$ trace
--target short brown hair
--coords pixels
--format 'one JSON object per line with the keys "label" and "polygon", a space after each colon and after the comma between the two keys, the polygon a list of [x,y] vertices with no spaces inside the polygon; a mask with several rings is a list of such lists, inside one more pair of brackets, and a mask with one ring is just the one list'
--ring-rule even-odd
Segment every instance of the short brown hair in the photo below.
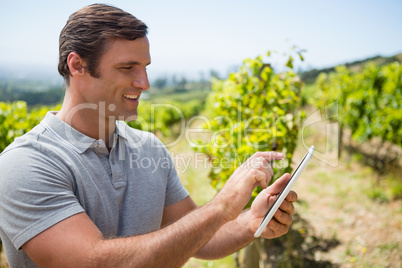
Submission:
{"label": "short brown hair", "polygon": [[72,14],[65,25],[60,34],[59,41],[59,58],[58,71],[63,77],[68,86],[71,74],[67,62],[68,55],[72,52],[76,52],[87,64],[85,67],[92,77],[99,77],[98,66],[100,59],[104,52],[106,44],[110,41],[119,38],[130,40],[134,40],[146,36],[148,28],[144,23],[129,13],[115,7],[103,4],[94,4],[83,8]]}

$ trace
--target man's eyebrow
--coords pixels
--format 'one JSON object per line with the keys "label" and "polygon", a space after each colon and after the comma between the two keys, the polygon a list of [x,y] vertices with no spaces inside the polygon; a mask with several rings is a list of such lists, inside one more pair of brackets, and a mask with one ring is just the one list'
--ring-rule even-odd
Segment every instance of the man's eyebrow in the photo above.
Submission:
{"label": "man's eyebrow", "polygon": [[[117,65],[141,65],[141,63],[137,61],[129,61],[127,62],[122,62]],[[151,62],[149,62],[145,64],[147,66],[151,64]]]}

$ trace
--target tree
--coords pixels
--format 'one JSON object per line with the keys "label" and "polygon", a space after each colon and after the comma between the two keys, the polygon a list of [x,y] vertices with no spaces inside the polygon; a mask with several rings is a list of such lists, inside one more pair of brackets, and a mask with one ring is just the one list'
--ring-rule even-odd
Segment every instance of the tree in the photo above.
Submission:
{"label": "tree", "polygon": [[[209,176],[213,187],[220,190],[233,172],[239,166],[249,157],[257,151],[265,151],[276,150],[285,153],[285,160],[278,165],[274,164],[275,175],[271,183],[285,172],[291,172],[290,164],[297,142],[299,127],[305,113],[299,111],[300,105],[299,95],[303,84],[293,70],[293,58],[290,54],[286,64],[287,70],[281,73],[275,73],[271,66],[263,61],[263,55],[253,59],[245,59],[238,72],[231,73],[227,80],[212,79],[212,92],[208,95],[206,111],[210,120],[202,128],[211,132],[211,138],[209,142],[200,142],[194,149],[205,153],[213,164]],[[258,187],[253,193],[249,205],[262,189]],[[270,51],[265,56],[270,57]]]}

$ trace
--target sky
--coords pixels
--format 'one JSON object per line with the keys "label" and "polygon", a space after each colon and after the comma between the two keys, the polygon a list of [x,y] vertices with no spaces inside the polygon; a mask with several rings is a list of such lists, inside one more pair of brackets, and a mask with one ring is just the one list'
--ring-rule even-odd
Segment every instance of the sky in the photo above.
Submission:
{"label": "sky", "polygon": [[[391,56],[402,52],[402,1],[392,0],[373,1],[367,0],[343,1],[345,0],[331,1],[250,0],[246,1],[228,0],[178,1],[180,0],[114,1],[104,2],[124,9],[143,21],[149,26],[152,63],[148,70],[151,81],[159,76],[174,74],[189,76],[209,75],[210,70],[215,70],[224,75],[233,70],[242,63],[243,59],[260,55],[269,50],[279,52],[271,60],[274,66],[284,64],[283,54],[288,52],[293,45],[305,50],[303,63],[296,63],[298,68],[307,69],[328,67],[377,55]],[[51,0],[21,1],[0,0],[0,68],[7,71],[30,72],[35,74],[48,73],[57,74],[58,48],[58,36],[70,14],[82,7],[96,2],[83,0],[57,1]]]}

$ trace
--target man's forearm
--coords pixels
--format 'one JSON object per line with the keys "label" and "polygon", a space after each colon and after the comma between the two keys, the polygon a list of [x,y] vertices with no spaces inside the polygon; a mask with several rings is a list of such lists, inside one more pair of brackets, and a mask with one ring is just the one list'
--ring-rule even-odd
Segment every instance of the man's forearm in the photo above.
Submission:
{"label": "man's forearm", "polygon": [[92,264],[101,265],[107,267],[112,267],[116,266],[125,267],[177,267],[181,266],[191,257],[208,241],[212,238],[214,234],[225,222],[224,218],[220,216],[222,211],[211,203],[208,204],[193,211],[176,222],[158,231],[143,235],[131,237],[106,240],[99,242],[93,252],[92,260]]}
{"label": "man's forearm", "polygon": [[247,214],[251,211],[248,210],[241,213],[237,219],[229,222],[222,226],[216,233],[203,247],[199,249],[195,255],[195,257],[203,259],[217,259],[222,258],[231,254],[235,252],[244,247],[254,240],[253,232],[249,229],[248,218]]}

